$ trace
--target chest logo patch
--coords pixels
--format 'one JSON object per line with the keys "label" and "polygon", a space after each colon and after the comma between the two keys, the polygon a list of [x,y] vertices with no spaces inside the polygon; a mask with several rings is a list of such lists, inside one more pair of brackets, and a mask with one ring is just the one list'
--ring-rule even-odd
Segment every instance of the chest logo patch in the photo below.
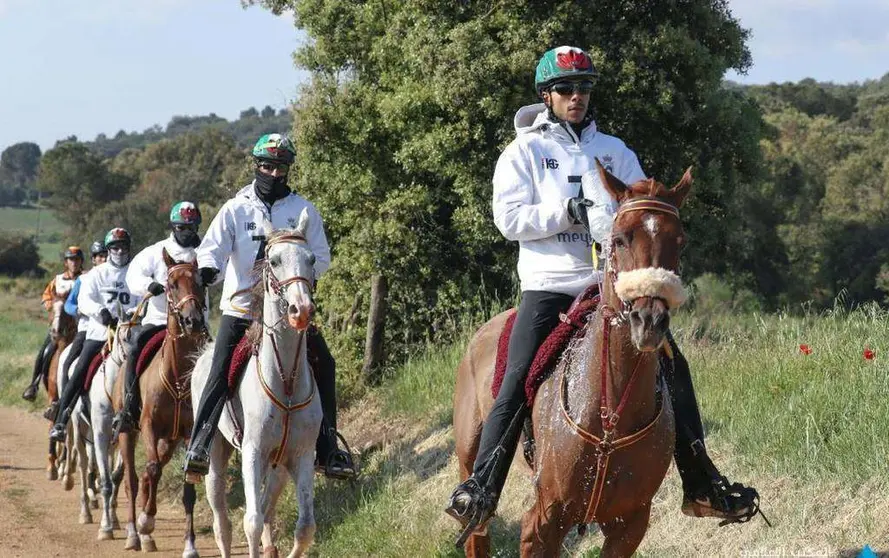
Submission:
{"label": "chest logo patch", "polygon": [[559,163],[557,159],[553,158],[542,158],[541,161],[543,169],[547,169],[554,170],[559,168]]}

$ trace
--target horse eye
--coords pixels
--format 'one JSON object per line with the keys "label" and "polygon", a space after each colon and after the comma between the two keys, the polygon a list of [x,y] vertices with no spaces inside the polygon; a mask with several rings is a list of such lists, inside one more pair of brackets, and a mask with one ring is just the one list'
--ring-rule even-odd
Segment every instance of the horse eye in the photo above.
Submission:
{"label": "horse eye", "polygon": [[312,265],[314,265],[316,262],[316,257],[313,255],[311,255],[309,259],[309,263]]}
{"label": "horse eye", "polygon": [[281,259],[278,257],[274,257],[270,260],[270,263],[273,267],[277,267],[281,265]]}

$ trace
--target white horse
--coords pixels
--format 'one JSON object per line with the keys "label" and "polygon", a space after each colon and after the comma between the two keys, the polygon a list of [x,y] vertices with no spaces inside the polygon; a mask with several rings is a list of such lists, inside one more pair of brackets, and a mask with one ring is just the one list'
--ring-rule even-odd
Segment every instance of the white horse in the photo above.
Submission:
{"label": "white horse", "polygon": [[[206,492],[214,517],[214,535],[222,556],[230,557],[232,534],[226,507],[226,467],[234,448],[240,445],[246,508],[243,524],[251,557],[260,556],[260,538],[266,554],[277,555],[273,540],[273,526],[276,502],[285,484],[287,472],[295,483],[299,509],[291,558],[303,555],[312,543],[315,534],[313,470],[314,449],[322,418],[322,411],[313,376],[307,361],[305,333],[313,310],[312,290],[314,275],[314,257],[303,238],[309,222],[305,210],[296,229],[275,231],[268,239],[261,282],[254,291],[254,308],[262,308],[261,316],[253,310],[260,353],[249,360],[242,380],[231,402],[234,418],[243,428],[236,427],[229,412],[223,414],[212,448]],[[209,374],[214,346],[210,343],[196,363],[191,382],[193,408],[196,412]],[[244,431],[240,441],[235,434],[238,430]]]}
{"label": "white horse", "polygon": [[[94,485],[96,468],[95,454],[90,438],[89,425],[84,414],[83,398],[77,401],[71,419],[68,424],[64,452],[67,457],[60,472],[65,491],[73,490],[75,468],[79,468],[81,480],[80,489],[81,511],[79,521],[82,525],[92,523],[92,515],[90,509],[98,509],[97,489]],[[70,371],[76,367],[79,358],[75,359],[66,370],[63,365],[71,351],[71,344],[61,353],[57,370],[57,384],[60,390],[64,389],[69,379]]]}
{"label": "white horse", "polygon": [[[112,404],[112,395],[115,382],[125,357],[125,342],[130,327],[122,323],[116,330],[111,352],[96,371],[89,389],[90,413],[92,428],[91,434],[99,473],[99,480],[103,501],[103,512],[98,533],[97,540],[110,540],[114,538],[113,529],[119,528],[119,520],[117,516],[117,500],[119,488],[123,477],[123,459],[117,451],[113,470],[111,456],[117,441],[112,439],[111,421],[114,415]],[[134,526],[128,525],[128,532],[137,537]]]}

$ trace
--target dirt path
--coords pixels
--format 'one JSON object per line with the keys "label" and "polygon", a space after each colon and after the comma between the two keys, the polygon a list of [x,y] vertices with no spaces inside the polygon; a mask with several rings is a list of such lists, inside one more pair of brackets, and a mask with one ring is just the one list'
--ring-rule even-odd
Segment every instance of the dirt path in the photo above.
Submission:
{"label": "dirt path", "polygon": [[[115,530],[115,541],[97,541],[97,533],[101,510],[92,510],[95,524],[79,525],[78,520],[80,510],[78,485],[70,492],[65,492],[60,481],[47,481],[45,472],[46,456],[47,423],[42,417],[24,410],[0,407],[0,557],[90,557],[137,556],[143,554],[123,550],[125,535],[123,530]],[[183,549],[184,515],[181,507],[160,504],[154,536],[159,551],[152,555],[158,557],[180,557]],[[197,546],[202,557],[220,556],[211,534],[198,532]],[[126,499],[125,490],[121,486],[118,512],[122,524],[126,519],[125,511]],[[196,518],[196,531],[202,528],[206,531],[207,522]],[[245,547],[236,545],[233,551],[236,555],[244,555]],[[196,507],[207,507],[206,501],[200,497]]]}

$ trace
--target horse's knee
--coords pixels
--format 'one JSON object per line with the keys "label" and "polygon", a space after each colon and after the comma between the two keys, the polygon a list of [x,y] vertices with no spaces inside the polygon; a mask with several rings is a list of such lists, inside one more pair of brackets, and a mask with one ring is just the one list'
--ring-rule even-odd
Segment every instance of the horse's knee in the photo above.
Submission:
{"label": "horse's knee", "polygon": [[156,481],[160,478],[161,474],[161,468],[159,462],[155,461],[151,461],[146,464],[146,473],[149,479]]}
{"label": "horse's knee", "polygon": [[245,533],[249,534],[259,535],[262,531],[264,524],[264,519],[261,513],[246,513],[243,519],[243,524]]}

